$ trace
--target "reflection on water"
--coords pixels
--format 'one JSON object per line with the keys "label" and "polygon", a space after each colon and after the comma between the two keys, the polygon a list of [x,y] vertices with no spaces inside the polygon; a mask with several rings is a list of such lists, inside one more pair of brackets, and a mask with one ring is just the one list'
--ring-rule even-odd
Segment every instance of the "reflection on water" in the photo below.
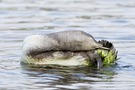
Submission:
{"label": "reflection on water", "polygon": [[[111,67],[111,73],[110,71],[105,69],[106,70],[99,70],[87,68],[69,68],[65,67],[64,69],[64,67],[59,69],[60,68],[26,68],[24,69],[23,67],[22,73],[26,75],[31,78],[36,79],[34,82],[32,81],[33,82],[33,86],[30,88],[36,87],[34,86],[38,86],[38,88],[42,87],[47,88],[45,87],[50,88],[68,89],[82,89],[95,88],[97,87],[93,87],[91,86],[95,84],[95,82],[108,82],[108,84],[109,84],[113,77],[116,73]],[[26,82],[29,83],[31,82]],[[47,83],[47,87],[46,85]],[[98,86],[100,86],[99,84]]]}
{"label": "reflection on water", "polygon": [[[135,56],[134,51],[135,53],[135,30],[134,32],[135,24],[135,1],[131,0],[115,0],[55,0],[0,0],[0,89],[7,90],[23,89],[25,90],[32,89],[49,90],[56,89],[61,90],[66,89],[88,90],[92,89],[93,90],[118,90],[116,89],[134,90],[135,88]],[[97,70],[93,68],[32,68],[24,67],[20,66],[20,58],[22,42],[25,37],[34,33],[49,33],[54,32],[61,31],[64,30],[82,30],[91,34],[97,39],[95,40],[104,39],[108,40],[114,43],[115,47],[118,49],[119,53],[118,53],[120,58],[115,66],[109,67],[104,68],[100,70]]]}

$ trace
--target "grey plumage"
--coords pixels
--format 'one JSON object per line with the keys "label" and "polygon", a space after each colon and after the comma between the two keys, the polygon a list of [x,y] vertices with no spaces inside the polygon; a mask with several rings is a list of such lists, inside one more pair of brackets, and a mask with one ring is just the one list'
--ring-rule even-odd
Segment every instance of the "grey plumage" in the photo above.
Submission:
{"label": "grey plumage", "polygon": [[[76,51],[80,51],[93,50],[99,48],[104,49],[108,49],[104,47],[95,40],[91,35],[86,33],[82,31],[79,31],[73,30],[71,31],[65,31],[54,33],[48,34],[47,36],[57,42],[58,44],[56,45],[52,43],[54,47],[50,49],[53,50],[63,50]],[[50,43],[52,42],[47,42],[46,40],[46,43]]]}
{"label": "grey plumage", "polygon": [[[107,49],[111,47],[106,47],[106,41],[104,45],[104,41],[98,42],[89,34],[86,33],[82,31],[73,30],[71,31],[66,31],[58,32],[54,33],[46,34],[33,35],[26,38],[23,43],[23,49],[22,58],[22,62],[27,63],[31,63],[38,62],[37,60],[41,61],[47,59],[59,59],[66,60],[76,56],[80,56],[85,59],[82,60],[89,60],[93,65],[96,61],[97,63],[98,68],[102,67],[102,62],[101,57],[97,54],[95,50],[98,49]],[[26,58],[30,58],[34,60],[35,61],[28,59]]]}

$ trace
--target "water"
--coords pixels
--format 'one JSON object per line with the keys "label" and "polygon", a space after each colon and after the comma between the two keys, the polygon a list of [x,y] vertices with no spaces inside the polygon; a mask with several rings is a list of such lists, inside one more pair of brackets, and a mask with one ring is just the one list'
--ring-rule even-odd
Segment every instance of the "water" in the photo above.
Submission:
{"label": "water", "polygon": [[[36,90],[67,90],[71,89],[72,90],[135,90],[135,46],[135,1],[133,0],[72,0],[0,0],[0,89],[3,90],[31,90],[29,89]],[[27,68],[20,66],[20,58],[22,42],[25,37],[35,33],[48,33],[60,31],[64,30],[82,30],[91,34],[94,36],[96,40],[105,39],[113,42],[115,46],[119,52],[118,55],[121,58],[117,61],[117,65],[106,68],[100,69],[102,70],[97,70],[89,68],[80,68],[82,69],[74,68],[67,68],[59,69],[55,68],[51,69],[43,68]]]}

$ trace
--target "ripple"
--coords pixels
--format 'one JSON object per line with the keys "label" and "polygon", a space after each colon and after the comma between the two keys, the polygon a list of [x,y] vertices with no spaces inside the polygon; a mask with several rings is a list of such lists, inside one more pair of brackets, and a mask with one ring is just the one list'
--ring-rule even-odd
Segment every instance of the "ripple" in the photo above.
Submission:
{"label": "ripple", "polygon": [[[135,77],[134,79],[135,74],[134,69],[135,71],[135,53],[134,55],[135,49],[135,30],[134,32],[135,24],[135,10],[134,5],[135,7],[135,1],[131,0],[115,0],[81,0],[58,0],[60,1],[52,0],[0,0],[0,61],[0,80],[1,78],[0,85],[0,89],[21,89],[30,90],[28,89],[53,90],[57,89],[64,90],[62,89],[87,90],[91,89],[94,90],[120,90],[122,89],[127,90],[127,89],[131,90],[135,90]],[[28,68],[20,66],[20,57],[22,46],[22,42],[26,36],[36,33],[45,33],[45,34],[54,32],[63,31],[64,30],[82,30],[94,36],[96,40],[106,39],[114,43],[114,45],[118,51],[118,57],[120,57],[115,66],[108,67],[98,70],[91,68],[60,68],[62,69],[54,68]]]}

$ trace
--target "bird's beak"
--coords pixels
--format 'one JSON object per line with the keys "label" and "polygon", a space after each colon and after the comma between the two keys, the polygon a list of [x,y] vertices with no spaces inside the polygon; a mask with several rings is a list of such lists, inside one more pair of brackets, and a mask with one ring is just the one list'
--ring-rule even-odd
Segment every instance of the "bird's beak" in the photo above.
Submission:
{"label": "bird's beak", "polygon": [[99,69],[103,67],[103,63],[101,59],[98,59],[97,62],[97,69]]}

